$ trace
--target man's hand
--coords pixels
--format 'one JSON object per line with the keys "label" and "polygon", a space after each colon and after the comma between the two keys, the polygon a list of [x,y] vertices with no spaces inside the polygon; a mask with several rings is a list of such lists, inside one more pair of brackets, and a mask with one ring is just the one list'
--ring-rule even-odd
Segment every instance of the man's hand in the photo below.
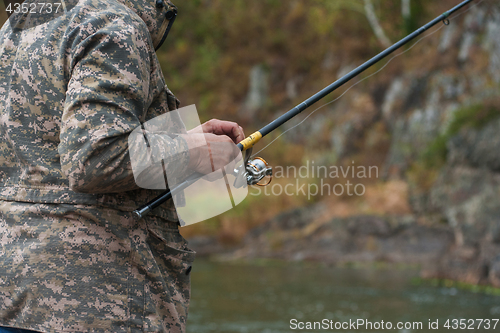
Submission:
{"label": "man's hand", "polygon": [[219,135],[225,135],[231,138],[235,144],[236,144],[245,139],[245,134],[244,136],[243,128],[234,122],[217,120],[218,119],[212,119],[201,125],[203,133],[209,133]]}
{"label": "man's hand", "polygon": [[190,152],[190,161],[188,167],[192,170],[204,174],[209,174],[228,165],[239,155],[240,151],[236,144],[245,138],[243,130],[237,123],[213,119],[188,132],[184,137],[188,144]]}

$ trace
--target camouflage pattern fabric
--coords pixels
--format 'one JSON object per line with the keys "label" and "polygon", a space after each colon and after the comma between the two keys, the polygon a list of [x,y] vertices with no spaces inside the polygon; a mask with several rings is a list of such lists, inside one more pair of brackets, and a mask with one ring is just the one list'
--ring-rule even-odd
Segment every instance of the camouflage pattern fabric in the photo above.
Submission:
{"label": "camouflage pattern fabric", "polygon": [[[164,15],[169,6],[157,7],[155,0],[65,0],[65,13],[41,20],[29,13],[5,24],[0,32],[0,325],[52,332],[184,332],[190,293],[189,272],[194,255],[178,231],[178,218],[172,202],[168,202],[140,221],[134,220],[131,211],[163,192],[138,188],[134,181],[127,145],[128,134],[146,121],[178,107],[179,102],[166,86],[154,49],[160,41],[168,23]],[[180,136],[170,137],[155,133],[157,142],[188,165],[187,143]],[[186,133],[181,121],[168,124],[170,133]]]}

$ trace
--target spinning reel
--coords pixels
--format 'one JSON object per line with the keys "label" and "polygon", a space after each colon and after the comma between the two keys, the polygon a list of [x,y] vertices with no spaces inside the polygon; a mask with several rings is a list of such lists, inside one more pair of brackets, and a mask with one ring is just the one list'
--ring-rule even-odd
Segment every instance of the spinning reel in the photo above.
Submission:
{"label": "spinning reel", "polygon": [[[258,157],[251,159],[252,148],[246,150],[245,158],[244,162],[241,166],[234,170],[236,177],[234,185],[237,188],[243,187],[245,184],[250,185],[267,186],[272,180],[272,167],[262,158]],[[267,182],[261,182],[265,177],[269,177]]]}

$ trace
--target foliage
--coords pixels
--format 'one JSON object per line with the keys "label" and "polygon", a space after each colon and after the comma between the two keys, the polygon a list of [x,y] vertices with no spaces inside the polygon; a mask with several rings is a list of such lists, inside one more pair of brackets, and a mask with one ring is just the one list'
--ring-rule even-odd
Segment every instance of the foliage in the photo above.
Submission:
{"label": "foliage", "polygon": [[468,106],[455,111],[452,121],[449,124],[445,132],[439,136],[431,143],[422,156],[425,164],[427,168],[434,168],[439,167],[445,162],[447,155],[447,143],[451,138],[459,133],[463,129],[480,129],[500,116],[500,99],[492,99],[481,103]]}
{"label": "foliage", "polygon": [[412,164],[407,174],[409,181],[416,186],[415,190],[426,191],[432,187],[439,174],[441,167],[445,164],[448,152],[447,145],[450,139],[464,130],[477,130],[482,128],[486,125],[500,116],[500,98],[493,98],[480,103],[473,104],[455,111],[452,119],[443,134],[434,139],[417,159]]}

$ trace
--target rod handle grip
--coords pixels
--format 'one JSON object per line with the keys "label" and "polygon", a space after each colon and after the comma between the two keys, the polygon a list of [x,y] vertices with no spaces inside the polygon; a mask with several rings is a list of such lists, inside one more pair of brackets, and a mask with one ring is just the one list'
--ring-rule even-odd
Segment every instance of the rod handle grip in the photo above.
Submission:
{"label": "rod handle grip", "polygon": [[[239,143],[238,144],[238,148],[239,146],[242,151],[245,151],[249,149],[262,138],[262,134],[258,131],[255,132],[243,140]],[[241,144],[241,148],[240,146]]]}

